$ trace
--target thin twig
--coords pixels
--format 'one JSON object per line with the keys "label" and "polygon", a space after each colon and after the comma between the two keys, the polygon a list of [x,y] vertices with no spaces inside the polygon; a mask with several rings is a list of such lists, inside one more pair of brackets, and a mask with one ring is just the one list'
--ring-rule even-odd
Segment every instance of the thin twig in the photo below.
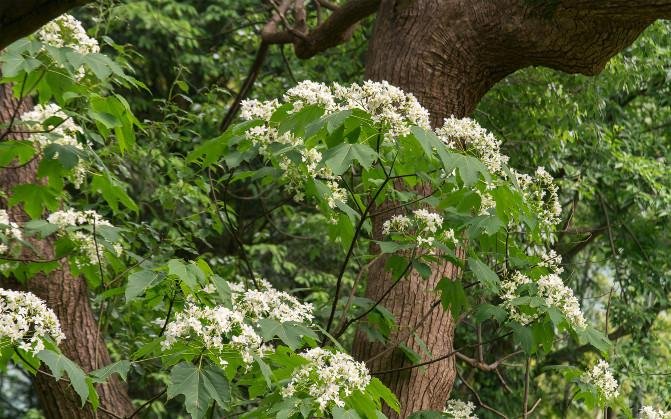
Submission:
{"label": "thin twig", "polygon": [[475,390],[464,378],[461,374],[457,368],[456,370],[457,375],[462,382],[473,395],[476,399],[478,404],[483,408],[490,411],[495,414],[503,418],[507,419],[508,417],[503,413],[484,403],[481,399],[479,395]]}
{"label": "thin twig", "polygon": [[128,416],[124,419],[130,419],[137,415],[140,411],[151,404],[167,392],[166,388],[159,393],[154,396],[148,400],[140,406],[133,412]]}

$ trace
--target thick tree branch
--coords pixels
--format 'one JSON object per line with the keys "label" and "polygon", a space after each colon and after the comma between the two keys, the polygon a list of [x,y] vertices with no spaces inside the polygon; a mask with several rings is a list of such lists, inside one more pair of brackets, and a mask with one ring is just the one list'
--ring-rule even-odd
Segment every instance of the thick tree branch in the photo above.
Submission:
{"label": "thick tree branch", "polygon": [[[339,7],[329,2],[319,2],[324,6],[333,10],[329,17],[316,27],[306,32],[299,30],[303,22],[302,2],[298,2],[295,8],[298,12],[297,21],[299,28],[295,28],[288,25],[284,16],[283,6],[286,2],[277,6],[276,4],[275,23],[271,26],[266,26],[262,32],[262,41],[271,44],[293,44],[296,55],[300,58],[309,58],[323,51],[347,41],[351,36],[358,22],[376,12],[381,0],[352,0]],[[285,30],[276,30],[277,18],[285,22]]]}
{"label": "thick tree branch", "polygon": [[51,20],[73,8],[89,3],[92,0],[3,0],[0,4],[0,50],[22,37],[29,35]]}

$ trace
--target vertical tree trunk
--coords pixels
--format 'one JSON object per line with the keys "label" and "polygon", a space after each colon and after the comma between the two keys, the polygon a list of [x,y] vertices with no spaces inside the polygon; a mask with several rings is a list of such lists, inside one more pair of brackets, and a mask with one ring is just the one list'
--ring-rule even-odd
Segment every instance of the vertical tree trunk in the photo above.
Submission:
{"label": "vertical tree trunk", "polygon": [[[13,281],[9,285],[29,291],[46,301],[48,306],[53,309],[61,324],[62,330],[67,338],[59,345],[64,354],[78,364],[87,372],[104,366],[110,363],[110,357],[90,305],[87,285],[82,279],[73,277],[65,260],[60,260],[58,268],[46,275],[39,274],[21,286]],[[133,407],[124,384],[114,375],[107,383],[97,387],[102,409],[94,413],[88,404],[82,409],[80,398],[65,381],[56,382],[52,377],[38,373],[34,379],[34,386],[46,418],[56,419],[124,417],[133,411]],[[0,191],[10,197],[13,186],[18,184],[39,182],[36,175],[39,158],[24,166],[0,169]],[[17,106],[21,106],[19,114],[31,107],[30,98],[25,99],[21,104],[12,96],[10,85],[1,85],[0,90],[0,123],[8,123]],[[53,240],[32,240],[32,243],[41,259],[50,259],[54,257]],[[27,221],[28,217],[21,208],[15,207],[8,211],[12,219],[20,223]],[[6,203],[0,198],[0,207],[7,207]],[[0,280],[0,286],[7,286],[5,280]]]}
{"label": "vertical tree trunk", "polygon": [[[414,94],[423,106],[429,110],[433,127],[442,125],[443,118],[453,115],[463,117],[470,113],[487,90],[508,73],[502,69],[492,72],[480,64],[472,53],[474,39],[451,32],[445,28],[445,21],[459,22],[461,11],[457,7],[451,10],[441,1],[417,1],[412,2],[384,1],[377,15],[375,31],[369,48],[366,72],[369,79],[388,82]],[[396,286],[383,303],[396,317],[398,329],[391,339],[392,347],[400,341],[418,353],[424,354],[413,334],[426,343],[434,358],[453,351],[454,321],[450,314],[437,304],[438,296],[434,289],[438,281],[445,276],[454,278],[457,273],[454,265],[432,266],[433,274],[427,281],[414,272]],[[400,417],[405,417],[417,410],[442,410],[450,394],[456,374],[454,358],[450,357],[427,366],[425,370],[413,369],[383,374],[378,377],[398,396],[402,406]],[[360,330],[355,337],[353,352],[359,360],[366,360],[371,371],[391,370],[410,364],[398,349],[391,350],[388,345],[368,343]],[[385,260],[381,260],[370,268],[366,293],[367,298],[377,301],[392,283],[390,274],[384,271]],[[382,223],[395,213],[389,212],[373,219],[375,236],[380,240]],[[469,31],[462,24],[458,30]],[[391,417],[398,417],[392,412],[388,412]]]}

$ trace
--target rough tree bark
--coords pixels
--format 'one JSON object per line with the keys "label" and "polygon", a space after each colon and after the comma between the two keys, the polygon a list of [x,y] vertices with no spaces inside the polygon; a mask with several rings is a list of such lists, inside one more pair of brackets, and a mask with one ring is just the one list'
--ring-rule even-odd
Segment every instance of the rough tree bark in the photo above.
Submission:
{"label": "rough tree bark", "polygon": [[[83,279],[73,277],[65,260],[60,260],[58,268],[48,274],[39,274],[23,285],[13,281],[0,280],[0,287],[8,287],[29,291],[46,301],[48,306],[53,309],[61,324],[62,330],[66,337],[59,347],[63,353],[83,368],[86,372],[102,367],[111,363],[109,354],[90,305],[88,289]],[[33,383],[45,416],[51,419],[96,418],[113,418],[124,417],[133,411],[133,407],[124,384],[115,375],[106,383],[97,387],[102,409],[94,413],[89,405],[82,409],[80,398],[65,380],[58,382],[50,376],[39,373],[34,378]],[[11,196],[12,187],[19,184],[40,182],[36,175],[39,158],[25,165],[16,167],[0,168],[0,195]],[[12,94],[10,85],[0,85],[0,124],[9,123],[16,107],[22,112],[32,107],[30,98],[26,98],[20,103]],[[26,257],[42,260],[50,260],[54,258],[53,240],[32,240],[37,257],[32,253]],[[27,221],[28,217],[20,207],[13,207],[8,211],[12,219],[20,223]],[[0,208],[7,208],[7,202],[0,198]]]}

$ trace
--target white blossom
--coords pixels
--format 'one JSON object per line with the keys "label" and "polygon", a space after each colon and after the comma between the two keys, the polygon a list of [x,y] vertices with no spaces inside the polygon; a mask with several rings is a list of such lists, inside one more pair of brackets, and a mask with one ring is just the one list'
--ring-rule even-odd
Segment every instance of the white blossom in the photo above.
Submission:
{"label": "white blossom", "polygon": [[538,167],[535,174],[535,179],[537,186],[530,195],[539,203],[539,218],[541,222],[549,226],[553,226],[557,224],[561,221],[560,216],[562,210],[558,195],[558,189],[551,175],[542,167]]}
{"label": "white blossom", "polygon": [[446,407],[443,412],[448,415],[448,417],[455,419],[477,419],[477,417],[474,413],[476,406],[471,402],[464,402],[460,400],[456,400],[448,400]]}
{"label": "white blossom", "polygon": [[241,101],[241,111],[240,115],[242,119],[249,120],[260,119],[264,121],[269,121],[273,113],[279,105],[276,99],[269,101],[261,101],[254,99],[250,99]]}
{"label": "white blossom", "polygon": [[491,194],[487,192],[481,192],[477,189],[476,192],[480,197],[481,201],[480,207],[478,215],[490,215],[490,209],[496,208],[496,203]]}
{"label": "white blossom", "polygon": [[305,80],[300,82],[294,87],[288,90],[284,96],[284,100],[293,104],[293,111],[299,111],[304,105],[320,105],[324,107],[327,112],[336,110],[336,106],[334,98],[330,88],[324,84],[315,82],[309,80]]}
{"label": "white blossom", "polygon": [[8,339],[12,344],[17,345],[23,350],[36,354],[44,349],[43,339],[50,338],[58,344],[65,337],[60,328],[60,324],[54,312],[46,306],[45,302],[30,292],[11,291],[0,288],[0,340]]}
{"label": "white blossom", "polygon": [[4,236],[2,241],[0,241],[0,255],[7,253],[11,249],[11,245],[13,242],[20,241],[24,238],[21,230],[19,226],[16,222],[10,220],[8,212],[4,209],[0,209],[0,237]]}
{"label": "white blossom", "polygon": [[345,398],[351,395],[355,390],[364,391],[370,382],[371,377],[364,363],[355,361],[350,355],[340,352],[331,352],[321,348],[312,348],[300,355],[310,362],[294,371],[289,383],[282,391],[283,397],[290,397],[297,393],[306,393],[317,401],[320,411],[331,409],[336,406],[343,407]]}
{"label": "white blossom", "polygon": [[[32,132],[29,138],[35,145],[38,150],[42,150],[51,144],[55,144],[63,146],[71,147],[77,150],[84,150],[84,146],[77,140],[77,134],[83,132],[82,128],[75,123],[72,118],[65,114],[59,106],[52,103],[44,105],[40,104],[35,105],[32,110],[23,113],[20,118],[21,121],[28,131]],[[81,158],[73,170],[73,174],[71,178],[75,187],[79,188],[85,179],[86,173],[86,168]],[[44,124],[47,120],[54,117],[60,119],[60,121],[45,127]],[[55,158],[59,157],[57,153],[53,157]]]}
{"label": "white blossom", "polygon": [[411,220],[407,216],[403,215],[395,215],[385,221],[384,220],[382,232],[385,235],[389,235],[391,232],[406,233],[411,225]]}
{"label": "white blossom", "polygon": [[521,312],[518,307],[512,303],[513,300],[519,297],[518,292],[519,287],[526,284],[532,283],[532,280],[527,276],[517,271],[515,271],[510,277],[503,280],[500,287],[500,296],[503,301],[502,306],[508,311],[508,315],[510,319],[522,324],[526,324],[531,322],[537,318],[538,314],[529,314]]}
{"label": "white blossom", "polygon": [[[536,283],[538,287],[538,295],[542,298],[548,307],[553,307],[561,311],[571,325],[577,329],[584,329],[586,326],[586,321],[580,308],[579,301],[575,296],[572,289],[566,286],[557,274],[552,273],[540,277]],[[522,324],[526,324],[531,322],[538,318],[538,314],[523,313],[517,305],[513,304],[513,300],[519,297],[518,292],[518,288],[523,285],[533,283],[529,277],[517,271],[515,271],[509,278],[501,282],[500,296],[503,301],[503,306],[508,312],[510,319],[518,322]]]}
{"label": "white blossom", "polygon": [[46,44],[56,47],[69,47],[82,54],[98,53],[100,50],[98,42],[94,39],[88,36],[81,23],[71,15],[67,14],[63,14],[43,26],[36,34],[38,40]]}
{"label": "white blossom", "polygon": [[250,289],[233,293],[234,304],[237,309],[242,311],[245,316],[255,321],[264,318],[271,318],[281,322],[311,323],[313,316],[313,306],[309,303],[302,303],[293,296],[285,292],[279,291],[271,286],[268,281],[262,279],[257,281],[260,289]]}
{"label": "white blossom", "polygon": [[449,148],[473,151],[475,155],[482,160],[486,167],[493,173],[502,174],[503,167],[508,161],[508,157],[500,153],[501,142],[496,139],[490,132],[480,126],[476,121],[469,118],[458,118],[451,116],[450,118],[446,118],[442,127],[436,130],[436,134]]}
{"label": "white blossom", "polygon": [[382,235],[388,235],[394,233],[404,235],[411,239],[420,247],[430,248],[434,246],[436,241],[449,242],[456,243],[454,231],[450,229],[446,229],[440,232],[443,227],[443,219],[440,215],[422,208],[413,211],[412,218],[402,215],[395,215],[383,223],[382,230]]}
{"label": "white blossom", "polygon": [[[103,227],[112,227],[111,223],[96,212],[92,210],[79,211],[71,208],[51,213],[47,218],[48,222],[59,227],[58,235],[67,235],[71,240],[77,244],[79,251],[83,257],[75,260],[75,262],[79,268],[88,265],[96,265],[103,262],[102,256],[104,249],[94,238],[93,233],[85,230],[69,231],[73,227],[89,225],[94,228]],[[112,252],[118,256],[120,256],[123,250],[119,243],[112,244]]]}
{"label": "white blossom", "polygon": [[542,260],[538,264],[538,266],[545,267],[551,271],[557,274],[561,274],[565,269],[561,266],[562,262],[562,256],[555,251],[556,250],[550,249],[549,251],[542,247],[542,251],[538,254]]}
{"label": "white blossom", "polygon": [[661,409],[657,409],[652,406],[643,406],[639,413],[639,419],[671,419],[671,412],[666,412]]}
{"label": "white blossom", "polygon": [[368,80],[361,85],[353,84],[348,87],[334,85],[333,90],[341,109],[350,109],[359,108],[369,113],[374,122],[387,128],[386,139],[395,140],[410,133],[410,127],[417,125],[430,130],[429,113],[419,102],[414,95],[407,93],[385,81],[376,82]]}
{"label": "white blossom", "polygon": [[572,289],[566,286],[557,274],[553,273],[542,277],[538,280],[539,294],[545,299],[546,305],[558,308],[575,328],[584,329],[587,325],[581,310],[578,299],[575,296]]}
{"label": "white blossom", "polygon": [[256,290],[246,289],[238,284],[231,283],[232,299],[232,308],[219,305],[212,307],[200,307],[189,301],[185,308],[175,315],[175,319],[166,325],[162,347],[167,350],[178,341],[190,338],[200,340],[206,349],[214,351],[223,351],[228,348],[238,351],[246,365],[252,364],[254,356],[263,356],[269,349],[264,343],[262,337],[253,329],[259,320],[268,318],[283,322],[311,323],[313,317],[311,304],[299,302],[295,297],[275,289],[265,279],[259,281],[260,289]]}
{"label": "white blossom", "polygon": [[582,381],[588,384],[595,386],[600,395],[604,397],[607,400],[612,400],[618,397],[619,393],[619,386],[617,381],[612,374],[608,362],[604,360],[600,360],[592,369],[584,374],[581,378]]}
{"label": "white blossom", "polygon": [[90,210],[80,211],[70,208],[69,209],[57,211],[50,214],[47,219],[49,223],[57,225],[61,228],[65,228],[71,226],[87,225],[104,226],[112,227],[112,224],[101,216],[96,211]]}

